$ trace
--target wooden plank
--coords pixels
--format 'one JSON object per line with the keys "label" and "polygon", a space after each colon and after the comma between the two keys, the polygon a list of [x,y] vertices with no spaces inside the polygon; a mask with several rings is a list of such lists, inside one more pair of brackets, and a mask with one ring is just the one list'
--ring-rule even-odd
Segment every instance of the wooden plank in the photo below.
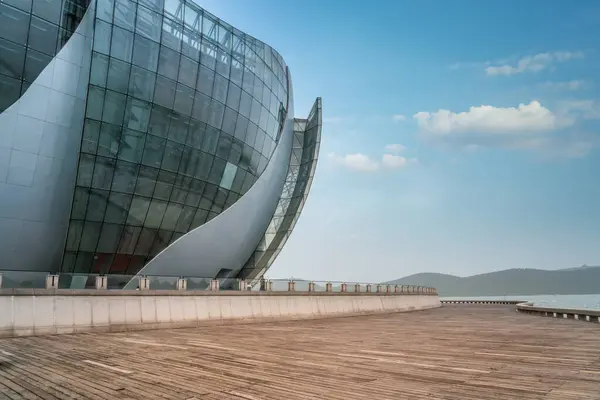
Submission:
{"label": "wooden plank", "polygon": [[107,334],[88,334],[0,339],[0,399],[170,399],[193,400],[218,399],[266,400],[327,399],[454,399],[459,400],[516,399],[597,399],[600,385],[600,326],[567,319],[544,318],[517,313],[511,305],[446,305],[440,309],[409,313],[302,321],[219,326]]}

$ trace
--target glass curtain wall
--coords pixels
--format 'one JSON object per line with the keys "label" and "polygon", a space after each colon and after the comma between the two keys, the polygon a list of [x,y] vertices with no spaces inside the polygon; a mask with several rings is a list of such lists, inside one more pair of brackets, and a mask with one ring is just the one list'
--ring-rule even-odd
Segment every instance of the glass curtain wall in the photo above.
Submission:
{"label": "glass curtain wall", "polygon": [[69,39],[79,24],[91,0],[0,0],[0,113],[9,107],[28,89],[30,85]]}
{"label": "glass curtain wall", "polygon": [[320,143],[322,122],[321,103],[321,98],[317,98],[307,119],[294,119],[294,137],[288,173],[282,194],[273,217],[263,238],[252,256],[245,265],[238,277],[251,281],[259,279],[271,265],[283,247],[290,235],[302,210],[310,189],[316,168]]}
{"label": "glass curtain wall", "polygon": [[134,274],[163,249],[186,233],[213,219],[244,195],[264,170],[276,146],[287,102],[286,67],[280,55],[266,45],[219,20],[188,0],[97,0],[92,63],[79,165],[68,234],[62,266],[64,272]]}

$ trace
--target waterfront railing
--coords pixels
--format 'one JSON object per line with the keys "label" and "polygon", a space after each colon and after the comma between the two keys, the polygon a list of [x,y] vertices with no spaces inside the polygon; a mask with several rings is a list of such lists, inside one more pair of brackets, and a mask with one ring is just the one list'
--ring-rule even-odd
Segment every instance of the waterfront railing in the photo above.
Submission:
{"label": "waterfront railing", "polygon": [[189,277],[160,275],[89,274],[91,273],[53,273],[33,271],[9,271],[5,270],[0,273],[0,289],[39,289],[94,290],[168,290],[223,291],[255,291],[278,292],[310,292],[355,293],[403,294],[422,294],[437,295],[436,289],[431,287],[414,285],[396,285],[390,284],[341,281],[282,279],[262,279],[249,282],[242,279],[233,278]]}

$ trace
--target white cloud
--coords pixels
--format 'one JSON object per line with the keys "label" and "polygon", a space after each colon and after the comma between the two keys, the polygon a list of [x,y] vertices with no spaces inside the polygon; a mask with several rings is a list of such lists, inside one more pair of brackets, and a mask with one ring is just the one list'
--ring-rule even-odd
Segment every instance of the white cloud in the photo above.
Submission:
{"label": "white cloud", "polygon": [[406,147],[400,144],[389,144],[385,146],[385,150],[390,152],[399,153],[405,150],[406,148]]}
{"label": "white cloud", "polygon": [[392,116],[392,120],[398,122],[405,121],[407,119],[405,115],[401,114],[396,114]]}
{"label": "white cloud", "polygon": [[373,172],[379,170],[379,164],[375,161],[371,160],[368,156],[360,153],[350,154],[343,156],[338,155],[334,153],[330,153],[329,156],[333,161],[339,165],[341,165],[348,169],[355,171],[362,172]]}
{"label": "white cloud", "polygon": [[404,157],[397,155],[387,154],[383,154],[381,164],[384,168],[393,169],[397,169],[402,168],[406,166],[410,163],[416,163],[416,159],[408,159]]}
{"label": "white cloud", "polygon": [[491,65],[485,68],[487,75],[494,76],[504,75],[508,76],[521,73],[530,72],[535,73],[549,68],[558,63],[563,63],[571,60],[584,58],[584,54],[581,52],[573,52],[559,51],[557,52],[551,52],[541,53],[524,57],[519,60],[516,65],[503,64],[501,65]]}
{"label": "white cloud", "polygon": [[590,86],[587,81],[581,80],[570,80],[572,81],[557,82],[553,82],[549,81],[540,84],[541,87],[546,89],[560,91],[574,91],[584,89]]}
{"label": "white cloud", "polygon": [[380,161],[379,160],[375,160],[366,155],[359,153],[349,154],[342,156],[331,152],[328,156],[333,162],[348,169],[353,171],[370,173],[378,171],[382,169],[399,169],[407,166],[411,164],[417,164],[418,162],[416,158],[408,158],[397,155],[387,154],[383,154]]}
{"label": "white cloud", "polygon": [[431,143],[454,147],[469,151],[476,151],[488,147],[543,151],[554,156],[560,154],[567,157],[581,157],[600,144],[598,136],[585,133],[579,123],[586,119],[600,119],[600,104],[590,100],[581,101],[565,101],[557,104],[553,112],[537,101],[512,107],[496,107],[488,105],[470,107],[468,111],[454,112],[442,109],[434,112],[420,112],[413,115],[418,124],[421,137]]}
{"label": "white cloud", "polygon": [[442,109],[432,113],[428,112],[419,112],[413,115],[417,122],[422,132],[439,135],[470,132],[485,133],[516,133],[544,131],[555,129],[569,122],[560,118],[536,101],[526,104],[521,104],[517,107],[496,107],[488,105],[474,106],[470,107],[468,111],[457,113]]}

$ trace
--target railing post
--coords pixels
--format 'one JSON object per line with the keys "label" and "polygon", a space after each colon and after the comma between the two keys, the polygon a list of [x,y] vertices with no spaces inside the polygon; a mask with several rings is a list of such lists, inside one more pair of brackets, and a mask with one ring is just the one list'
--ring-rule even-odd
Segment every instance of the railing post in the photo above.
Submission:
{"label": "railing post", "polygon": [[355,293],[359,293],[360,291],[360,289],[361,285],[359,284],[355,284],[354,287],[354,291]]}
{"label": "railing post", "polygon": [[176,287],[177,289],[178,290],[183,291],[187,290],[187,279],[185,278],[178,278]]}
{"label": "railing post", "polygon": [[107,277],[105,276],[100,275],[95,277],[95,287],[98,291],[99,290],[107,289]]}
{"label": "railing post", "polygon": [[139,279],[139,290],[149,290],[150,288],[150,282],[148,278],[143,276],[140,276]]}
{"label": "railing post", "polygon": [[399,286],[397,285],[394,286],[394,291],[395,293],[399,293]]}
{"label": "railing post", "polygon": [[46,289],[58,289],[59,275],[51,275],[51,274],[47,276],[46,283]]}
{"label": "railing post", "polygon": [[314,292],[315,290],[315,283],[312,281],[311,280],[308,284],[308,292]]}
{"label": "railing post", "polygon": [[295,291],[295,281],[291,280],[288,283],[288,291],[293,292],[291,291]]}
{"label": "railing post", "polygon": [[392,292],[391,287],[391,285],[386,285],[386,293],[390,293]]}
{"label": "railing post", "polygon": [[372,291],[372,286],[371,284],[367,284],[366,287],[366,291],[367,293],[371,293]]}
{"label": "railing post", "polygon": [[0,273],[0,290],[2,287],[2,273]]}
{"label": "railing post", "polygon": [[376,292],[378,293],[382,292],[382,285],[378,284],[376,287]]}
{"label": "railing post", "polygon": [[247,291],[248,289],[248,284],[246,280],[242,279],[241,279],[237,282],[239,282],[239,290],[242,291]]}
{"label": "railing post", "polygon": [[272,281],[270,280],[266,280],[265,285],[265,290],[270,292],[271,290],[272,292]]}
{"label": "railing post", "polygon": [[332,284],[331,282],[327,282],[326,285],[326,292],[330,292],[334,291],[332,289]]}
{"label": "railing post", "polygon": [[210,290],[213,291],[219,291],[220,287],[219,281],[215,279],[212,279],[210,282]]}
{"label": "railing post", "polygon": [[342,283],[341,286],[341,292],[347,292],[347,285],[346,283]]}

